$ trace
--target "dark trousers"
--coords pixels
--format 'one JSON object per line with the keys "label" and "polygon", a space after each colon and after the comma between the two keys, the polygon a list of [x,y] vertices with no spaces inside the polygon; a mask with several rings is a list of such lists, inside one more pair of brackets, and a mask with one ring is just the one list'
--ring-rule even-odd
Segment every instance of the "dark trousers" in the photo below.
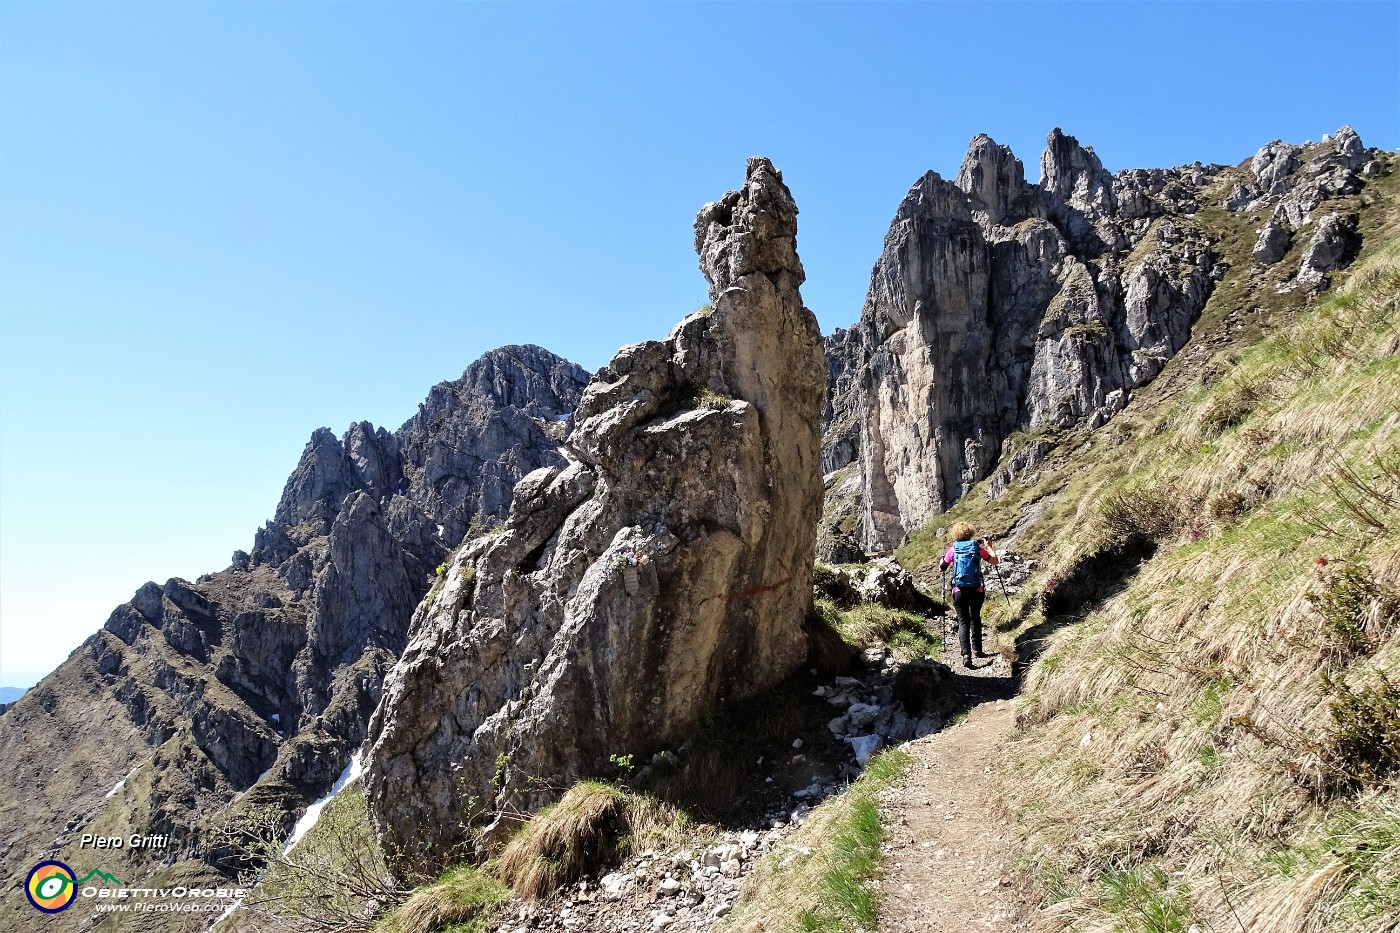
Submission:
{"label": "dark trousers", "polygon": [[964,658],[970,658],[974,650],[979,655],[983,653],[981,612],[985,597],[984,592],[970,588],[964,588],[954,592],[953,601],[958,620],[958,631],[961,653]]}

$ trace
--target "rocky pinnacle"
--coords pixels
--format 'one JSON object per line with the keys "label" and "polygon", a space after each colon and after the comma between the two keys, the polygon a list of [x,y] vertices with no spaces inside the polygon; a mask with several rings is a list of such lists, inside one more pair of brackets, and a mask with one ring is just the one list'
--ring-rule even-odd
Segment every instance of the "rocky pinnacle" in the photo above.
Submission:
{"label": "rocky pinnacle", "polygon": [[815,524],[821,507],[820,422],[826,382],[819,326],[799,297],[804,273],[795,248],[797,209],[778,171],[765,158],[750,159],[744,187],[703,208],[696,221],[696,246],[713,305],[684,319],[666,339],[626,346],[593,378],[575,415],[565,466],[538,470],[521,480],[502,532],[470,542],[454,555],[444,582],[415,612],[409,645],[390,676],[373,722],[366,784],[380,841],[399,869],[429,870],[500,837],[513,814],[537,808],[580,778],[607,772],[609,755],[647,756],[681,737],[697,713],[759,692],[790,674],[806,657],[803,617],[810,607]]}

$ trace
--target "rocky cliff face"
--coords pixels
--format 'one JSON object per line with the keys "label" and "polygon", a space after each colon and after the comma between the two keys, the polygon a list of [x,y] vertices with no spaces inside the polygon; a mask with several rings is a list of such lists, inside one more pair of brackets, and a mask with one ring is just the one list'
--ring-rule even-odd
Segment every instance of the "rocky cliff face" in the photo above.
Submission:
{"label": "rocky cliff face", "polygon": [[[536,347],[506,347],[483,356],[459,380],[435,386],[417,415],[395,433],[357,423],[340,439],[324,428],[313,434],[270,522],[257,533],[252,553],[237,552],[229,569],[190,582],[147,583],[53,673],[0,719],[0,877],[8,883],[42,858],[72,858],[86,866],[92,854],[75,849],[82,835],[172,834],[170,849],[104,852],[103,868],[131,883],[178,861],[184,878],[210,879],[231,868],[216,829],[266,806],[288,827],[304,803],[324,793],[361,743],[385,675],[405,645],[411,613],[434,580],[434,569],[470,529],[503,520],[514,484],[527,473],[562,461],[557,440],[589,377],[582,369]],[[19,916],[0,918],[0,926],[22,930],[34,914],[21,900]],[[66,923],[87,919],[74,908],[55,917]]]}
{"label": "rocky cliff face", "polygon": [[752,159],[743,188],[704,208],[696,221],[696,245],[714,309],[689,316],[665,339],[624,347],[585,391],[566,442],[567,461],[522,479],[502,532],[475,540],[456,554],[444,585],[415,614],[411,642],[389,679],[374,721],[366,785],[382,842],[402,867],[432,868],[473,842],[469,829],[503,829],[498,813],[535,807],[579,777],[602,772],[612,754],[648,754],[689,727],[696,712],[761,691],[791,672],[807,654],[802,622],[810,606],[814,532],[821,501],[819,437],[825,383],[819,330],[797,291],[804,274],[795,250],[796,208],[778,172],[764,159]]}
{"label": "rocky cliff face", "polygon": [[1157,376],[1184,344],[1226,266],[1217,232],[1207,228],[1199,213],[1215,199],[1229,212],[1272,210],[1254,245],[1254,260],[1264,265],[1283,258],[1296,231],[1311,224],[1312,240],[1292,275],[1297,285],[1316,290],[1356,252],[1356,218],[1333,213],[1313,221],[1321,204],[1359,189],[1373,159],[1349,127],[1310,150],[1273,142],[1251,160],[1249,180],[1222,191],[1225,167],[1196,164],[1177,169],[1107,172],[1093,151],[1056,129],[1048,137],[1038,185],[1029,185],[1015,155],[986,136],[975,137],[955,181],[928,172],[906,194],[889,229],[858,324],[827,339],[830,398],[824,416],[823,467],[830,481],[822,550],[827,559],[849,558],[851,534],[867,551],[887,551],[987,476],[1004,456],[1034,459],[1033,442],[1006,447],[1014,432],[1101,425],[1122,409],[1132,392]]}

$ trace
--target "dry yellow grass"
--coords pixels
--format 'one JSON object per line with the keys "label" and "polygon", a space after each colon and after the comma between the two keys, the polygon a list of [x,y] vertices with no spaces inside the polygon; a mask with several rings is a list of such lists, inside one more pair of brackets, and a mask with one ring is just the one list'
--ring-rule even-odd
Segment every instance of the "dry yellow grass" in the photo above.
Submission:
{"label": "dry yellow grass", "polygon": [[553,806],[535,815],[507,845],[494,867],[494,874],[513,889],[517,895],[535,900],[621,856],[637,839],[658,840],[678,835],[681,818],[677,810],[667,804],[600,782],[583,782],[573,787]]}
{"label": "dry yellow grass", "polygon": [[[1227,378],[1190,396],[1126,457],[1127,477],[1091,452],[1083,458],[1083,494],[1064,530],[1050,536],[1056,559],[1039,580],[1065,580],[1136,533],[1157,546],[1139,572],[1125,566],[1126,584],[1077,623],[1050,634],[1045,655],[1027,674],[1021,734],[1005,757],[999,780],[1024,833],[1025,869],[1046,904],[1038,923],[1043,930],[1224,931],[1395,931],[1400,913],[1400,773],[1351,761],[1346,755],[1371,754],[1400,734],[1400,709],[1385,707],[1383,683],[1400,679],[1400,476],[1386,474],[1384,463],[1400,464],[1400,246],[1394,243],[1362,264],[1343,293],[1241,356]],[[1033,596],[1018,606],[1022,630],[1051,622]],[[1370,704],[1354,722],[1337,711],[1360,697]]]}

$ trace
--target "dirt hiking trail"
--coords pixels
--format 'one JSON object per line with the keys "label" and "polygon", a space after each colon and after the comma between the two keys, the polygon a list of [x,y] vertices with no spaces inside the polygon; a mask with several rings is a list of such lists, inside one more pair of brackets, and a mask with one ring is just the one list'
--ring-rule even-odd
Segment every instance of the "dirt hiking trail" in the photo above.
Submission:
{"label": "dirt hiking trail", "polygon": [[[999,750],[1015,729],[1015,684],[1006,661],[998,656],[972,671],[955,667],[972,706],[964,722],[903,746],[913,759],[903,782],[881,795],[882,813],[887,830],[883,851],[879,931],[883,933],[962,933],[983,930],[1023,933],[1029,929],[1028,914],[1011,872],[1011,837],[1009,824],[994,799],[992,767]],[[956,648],[950,644],[949,656],[956,657]]]}

